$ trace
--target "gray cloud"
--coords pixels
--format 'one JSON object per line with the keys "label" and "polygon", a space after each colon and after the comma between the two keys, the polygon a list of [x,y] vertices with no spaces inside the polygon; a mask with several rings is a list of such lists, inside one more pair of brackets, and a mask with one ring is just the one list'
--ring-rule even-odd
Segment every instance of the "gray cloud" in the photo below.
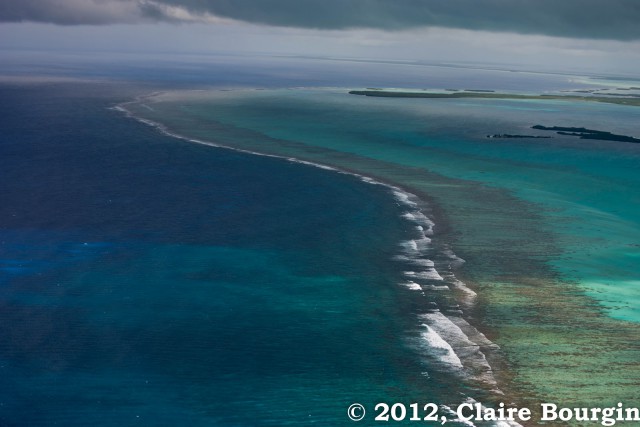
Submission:
{"label": "gray cloud", "polygon": [[140,9],[137,2],[129,0],[0,0],[0,22],[20,22],[24,21],[54,23],[64,25],[78,25],[82,24],[93,25],[116,23],[130,23],[137,22],[141,17]]}
{"label": "gray cloud", "polygon": [[265,25],[321,29],[372,28],[396,30],[431,26],[580,38],[631,40],[640,39],[640,0],[0,0],[0,22],[32,21],[49,22],[60,24],[98,24],[162,20],[167,21],[214,22],[221,17]]}

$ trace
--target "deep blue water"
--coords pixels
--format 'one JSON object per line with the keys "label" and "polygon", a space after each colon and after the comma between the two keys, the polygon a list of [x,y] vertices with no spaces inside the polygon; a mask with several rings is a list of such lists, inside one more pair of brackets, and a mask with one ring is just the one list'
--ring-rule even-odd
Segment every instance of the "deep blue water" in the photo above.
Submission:
{"label": "deep blue water", "polygon": [[[179,64],[160,58],[123,58],[100,55],[61,59],[29,53],[15,57],[3,52],[2,74],[19,76],[45,74],[29,83],[0,83],[0,426],[208,425],[213,426],[353,425],[345,411],[352,402],[361,402],[371,411],[375,402],[461,403],[468,396],[483,397],[434,361],[444,349],[436,347],[435,358],[425,357],[423,333],[416,316],[432,308],[428,300],[401,286],[403,266],[392,260],[400,242],[415,238],[415,227],[400,217],[404,210],[384,187],[364,183],[353,177],[289,162],[192,144],[166,136],[108,108],[160,86],[174,88],[214,85],[227,87],[356,86],[462,87],[468,85],[504,89],[565,88],[568,83],[556,76],[475,72],[480,81],[471,81],[465,70],[293,59],[196,58]],[[68,76],[84,79],[122,79],[136,84],[108,82],[51,82]],[[377,425],[370,416],[358,425]]]}
{"label": "deep blue water", "polygon": [[168,137],[107,108],[135,94],[124,84],[99,83],[0,85],[0,370],[0,425],[226,425],[348,424],[346,409],[351,402],[371,403],[421,397],[417,391],[432,390],[428,400],[433,401],[448,387],[446,378],[423,379],[419,358],[407,348],[405,338],[411,300],[398,285],[397,268],[390,260],[407,228],[386,188],[363,183],[355,178],[293,163],[196,145]]}

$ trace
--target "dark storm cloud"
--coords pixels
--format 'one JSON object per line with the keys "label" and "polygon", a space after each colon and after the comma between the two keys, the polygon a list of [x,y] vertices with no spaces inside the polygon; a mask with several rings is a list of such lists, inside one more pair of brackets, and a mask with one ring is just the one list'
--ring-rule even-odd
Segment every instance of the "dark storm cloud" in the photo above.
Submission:
{"label": "dark storm cloud", "polygon": [[85,24],[90,25],[131,22],[135,22],[140,19],[139,6],[137,2],[129,0],[0,0],[0,22],[20,22],[27,21],[52,23],[64,25],[78,25]]}
{"label": "dark storm cloud", "polygon": [[61,24],[127,22],[139,20],[206,21],[215,16],[266,25],[321,29],[369,28],[393,30],[434,26],[465,29],[572,37],[628,40],[640,39],[640,0],[136,0],[0,0],[0,21],[41,21]]}

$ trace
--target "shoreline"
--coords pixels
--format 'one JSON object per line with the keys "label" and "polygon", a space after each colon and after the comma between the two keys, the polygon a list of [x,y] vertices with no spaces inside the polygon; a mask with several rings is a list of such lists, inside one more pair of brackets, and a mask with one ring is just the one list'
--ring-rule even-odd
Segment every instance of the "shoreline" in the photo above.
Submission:
{"label": "shoreline", "polygon": [[[509,399],[513,400],[514,393],[508,389],[506,378],[512,377],[505,372],[507,364],[500,352],[500,347],[485,336],[473,322],[475,315],[467,315],[461,310],[459,316],[446,315],[439,309],[423,313],[420,320],[431,324],[427,326],[428,333],[434,333],[447,344],[454,357],[461,359],[464,374],[460,379],[474,387],[481,387],[494,398],[485,402],[495,404],[508,393]],[[426,238],[430,245],[434,227],[438,229],[438,239],[450,232],[450,227],[444,214],[429,195],[388,182],[378,176],[365,175],[353,169],[342,168],[297,158],[245,149],[193,138],[178,133],[170,129],[164,124],[140,117],[125,107],[131,104],[137,104],[150,97],[159,95],[163,92],[154,92],[135,100],[118,104],[113,109],[124,113],[127,117],[151,127],[170,137],[191,143],[235,151],[241,153],[278,159],[351,176],[366,184],[382,186],[389,192],[390,200],[405,206],[413,218],[404,218],[410,223],[414,223],[419,233],[418,239]],[[452,252],[448,243],[444,243],[450,259],[449,267],[436,265],[426,268],[426,272],[433,272],[438,275],[447,277],[438,279],[451,286],[449,290],[465,311],[475,311],[476,300],[478,295],[475,291],[476,285],[467,286],[467,282],[455,276],[459,273],[459,268],[465,261]],[[448,334],[457,337],[458,342],[449,342],[441,337]],[[408,283],[418,284],[409,279],[407,283],[395,283],[406,288]],[[423,285],[420,290],[424,296],[424,291],[430,289]],[[508,424],[514,427],[521,425],[514,422]],[[425,257],[419,253],[417,261]],[[473,400],[474,395],[466,397]],[[417,287],[410,290],[418,291]],[[475,351],[468,350],[475,347]]]}
{"label": "shoreline", "polygon": [[[607,384],[609,375],[602,371],[604,367],[621,360],[631,369],[637,371],[637,365],[629,365],[637,346],[626,341],[636,330],[634,325],[607,318],[601,306],[575,283],[562,279],[562,275],[545,262],[559,255],[555,252],[545,253],[540,259],[536,253],[528,254],[517,249],[513,260],[509,259],[506,267],[500,266],[498,275],[462,267],[456,270],[457,277],[472,285],[472,289],[478,291],[478,304],[466,312],[466,317],[490,339],[502,347],[497,358],[491,361],[495,375],[510,401],[521,402],[520,407],[535,407],[538,402],[567,399],[575,405],[598,404],[617,397],[603,392],[597,381]],[[506,189],[493,189],[480,182],[448,178],[421,168],[398,165],[377,159],[306,144],[264,136],[250,129],[246,139],[237,140],[239,147],[205,141],[221,127],[213,119],[201,129],[197,127],[204,120],[197,116],[194,128],[193,117],[187,114],[187,130],[197,136],[185,137],[176,132],[172,136],[185,140],[251,154],[284,159],[334,171],[372,178],[409,192],[427,203],[430,218],[435,220],[439,237],[449,242],[459,255],[471,262],[466,267],[499,261],[502,248],[486,246],[488,242],[499,240],[470,228],[464,221],[466,213],[449,216],[453,205],[442,196],[453,191],[456,197],[472,197],[468,203],[454,202],[465,210],[480,207],[489,211],[480,214],[499,222],[505,220],[506,224],[525,225],[529,228],[515,237],[514,244],[521,243],[531,233],[541,244],[533,250],[548,251],[554,244],[550,232],[536,227],[541,217],[537,206],[518,198]],[[294,152],[293,156],[265,153],[242,147],[268,147],[259,143],[266,143],[275,153]],[[637,392],[617,391],[626,400],[636,399]],[[576,382],[585,385],[579,393],[568,394]],[[507,212],[497,211],[494,205],[510,206]],[[176,113],[170,107],[175,98],[169,98],[168,114]],[[185,126],[184,117],[178,117],[178,128]],[[140,119],[148,125],[156,123],[148,119]],[[630,379],[640,378],[629,371]],[[523,274],[530,270],[535,273],[531,276]],[[152,118],[157,112],[148,111]],[[475,260],[466,256],[474,253]],[[599,380],[592,379],[593,372]]]}
{"label": "shoreline", "polygon": [[532,95],[503,93],[484,91],[461,91],[445,93],[427,92],[392,91],[381,89],[375,90],[352,90],[347,93],[354,95],[377,97],[408,98],[458,99],[486,99],[519,100],[553,100],[560,101],[597,102],[630,106],[640,106],[640,95],[636,96],[629,95],[616,97],[608,96],[592,96],[558,95],[550,94]]}

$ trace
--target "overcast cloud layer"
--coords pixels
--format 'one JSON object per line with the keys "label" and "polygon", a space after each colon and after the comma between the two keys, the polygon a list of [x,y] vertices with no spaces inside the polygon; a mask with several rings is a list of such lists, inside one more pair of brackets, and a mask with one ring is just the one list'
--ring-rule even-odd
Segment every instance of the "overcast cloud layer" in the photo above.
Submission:
{"label": "overcast cloud layer", "polygon": [[276,26],[324,29],[369,28],[396,30],[430,26],[579,38],[630,40],[640,39],[640,0],[0,0],[0,22],[34,21],[67,25],[125,23],[157,21],[190,22],[223,22],[227,19]]}

